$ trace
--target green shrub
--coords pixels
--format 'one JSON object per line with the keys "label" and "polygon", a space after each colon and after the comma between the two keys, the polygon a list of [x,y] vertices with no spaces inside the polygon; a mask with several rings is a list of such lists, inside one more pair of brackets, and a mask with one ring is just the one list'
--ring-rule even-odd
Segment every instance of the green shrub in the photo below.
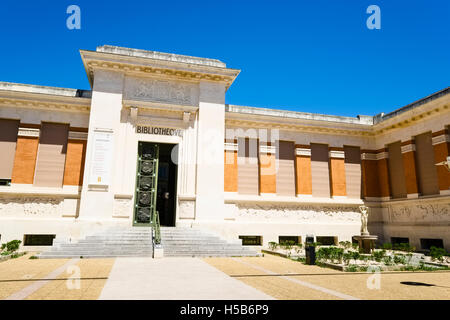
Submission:
{"label": "green shrub", "polygon": [[328,247],[321,247],[317,252],[316,256],[317,260],[329,260],[330,258],[330,248]]}
{"label": "green shrub", "polygon": [[268,243],[270,250],[274,251],[278,246],[278,243],[274,242],[270,242]]}
{"label": "green shrub", "polygon": [[340,244],[338,245],[340,245],[346,249],[348,249],[352,247],[352,243],[349,241],[342,241],[338,243]]}
{"label": "green shrub", "polygon": [[348,272],[354,272],[358,271],[358,266],[354,265],[351,265],[347,267],[346,270]]}
{"label": "green shrub", "polygon": [[372,253],[372,257],[373,257],[375,261],[380,262],[381,262],[381,261],[385,256],[386,251],[384,249],[379,251],[375,251]]}
{"label": "green shrub", "polygon": [[343,256],[344,252],[344,249],[340,248],[333,248],[332,253],[332,257],[333,261],[336,260],[340,263],[342,263]]}
{"label": "green shrub", "polygon": [[286,254],[289,258],[290,255],[290,252],[293,247],[295,243],[294,241],[290,240],[283,242],[279,245],[285,250],[286,250]]}
{"label": "green shrub", "polygon": [[19,240],[12,240],[6,244],[7,251],[12,252],[14,252],[18,250],[20,246],[21,241]]}
{"label": "green shrub", "polygon": [[392,265],[392,257],[390,256],[385,256],[383,259],[383,263],[388,266],[391,265]]}
{"label": "green shrub", "polygon": [[359,259],[360,259],[360,255],[358,251],[352,251],[351,253],[350,251],[351,257],[351,259],[355,260],[355,261]]}
{"label": "green shrub", "polygon": [[346,252],[348,253],[344,253],[342,257],[343,260],[346,265],[348,265],[350,260],[352,259],[352,253],[350,252]]}
{"label": "green shrub", "polygon": [[32,256],[30,256],[29,259],[38,259],[38,257],[34,255]]}
{"label": "green shrub", "polygon": [[393,249],[396,250],[402,251],[411,252],[415,251],[416,248],[412,246],[409,245],[409,243],[401,243],[393,245]]}
{"label": "green shrub", "polygon": [[6,243],[2,243],[4,244],[1,244],[1,251],[3,251],[6,247]]}
{"label": "green shrub", "polygon": [[388,242],[387,243],[383,243],[382,248],[383,249],[387,250],[391,250],[392,248],[392,244]]}
{"label": "green shrub", "polygon": [[363,272],[367,272],[368,268],[368,266],[361,266],[357,269],[359,269],[359,271]]}
{"label": "green shrub", "polygon": [[358,250],[359,246],[359,244],[357,243],[352,243],[352,247],[354,250]]}
{"label": "green shrub", "polygon": [[443,261],[443,255],[444,257],[447,253],[446,250],[442,248],[438,248],[434,246],[433,245],[430,249],[430,255],[434,261],[435,260]]}
{"label": "green shrub", "polygon": [[345,249],[331,246],[329,247],[323,247],[318,250],[317,255],[317,259],[320,260],[330,260],[333,262],[337,261],[341,263],[343,258],[344,252],[344,250]]}
{"label": "green shrub", "polygon": [[295,245],[295,250],[297,254],[298,256],[302,250],[303,246],[303,244],[301,243],[297,243],[299,244]]}
{"label": "green shrub", "polygon": [[397,264],[406,264],[406,257],[403,255],[396,255],[398,254],[394,255],[394,263]]}

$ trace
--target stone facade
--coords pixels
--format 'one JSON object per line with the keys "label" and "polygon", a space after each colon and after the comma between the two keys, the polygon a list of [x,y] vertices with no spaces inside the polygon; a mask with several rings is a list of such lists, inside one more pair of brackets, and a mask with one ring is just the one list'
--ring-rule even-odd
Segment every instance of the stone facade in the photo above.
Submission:
{"label": "stone facade", "polygon": [[[103,46],[94,51],[81,50],[81,54],[92,89],[87,91],[4,83],[0,83],[0,119],[14,119],[20,122],[11,186],[0,186],[0,233],[2,242],[15,238],[22,239],[24,234],[55,234],[60,238],[78,238],[97,230],[116,226],[129,227],[133,226],[138,142],[170,143],[177,146],[172,153],[178,164],[176,181],[175,224],[181,226],[207,229],[234,240],[243,235],[260,235],[265,246],[269,241],[278,241],[278,236],[335,236],[341,241],[349,241],[360,232],[359,206],[365,204],[370,207],[369,230],[383,241],[407,234],[413,244],[420,242],[420,237],[443,239],[445,247],[449,250],[450,174],[444,167],[436,166],[436,181],[439,192],[430,196],[421,195],[413,137],[431,131],[435,163],[444,161],[449,155],[450,94],[448,89],[387,115],[344,117],[229,105],[225,105],[225,93],[241,71],[229,68],[218,60],[190,57],[117,47]],[[68,146],[64,178],[60,188],[34,187],[34,166],[39,153],[40,130],[43,122],[69,124]],[[389,173],[389,158],[388,145],[400,141],[407,191],[406,199],[392,199],[392,182]],[[106,183],[96,183],[92,178],[96,168],[96,135],[106,132],[110,136],[109,155],[102,161]],[[243,159],[251,158],[252,151],[239,149],[242,139],[255,139],[255,163],[242,164]],[[137,126],[152,126],[177,131],[176,135],[138,132]],[[258,186],[254,185],[251,192],[241,192],[249,173]],[[327,152],[318,157],[311,144],[326,145]],[[360,155],[349,157],[348,147],[359,148]],[[280,195],[278,187],[290,191]],[[328,188],[328,196],[322,192]]]}

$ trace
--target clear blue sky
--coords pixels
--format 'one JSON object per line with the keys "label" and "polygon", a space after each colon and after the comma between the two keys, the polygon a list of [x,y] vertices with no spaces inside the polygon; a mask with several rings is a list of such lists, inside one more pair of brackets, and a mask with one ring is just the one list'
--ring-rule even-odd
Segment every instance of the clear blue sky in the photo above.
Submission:
{"label": "clear blue sky", "polygon": [[[251,0],[205,1],[140,1],[134,0],[112,1],[75,0],[71,1],[19,1],[3,0],[0,4],[1,51],[0,68],[1,72],[0,81],[25,83],[84,89],[90,89],[78,49],[95,50],[96,46],[106,44],[219,59],[226,63],[228,67],[242,69],[241,73],[227,93],[226,102],[232,104],[351,116],[391,111],[446,87],[450,85],[450,0],[388,0],[337,0],[255,1]],[[381,8],[381,30],[369,30],[366,26],[366,8],[373,3]],[[81,30],[66,29],[67,8],[71,3],[81,7]]]}

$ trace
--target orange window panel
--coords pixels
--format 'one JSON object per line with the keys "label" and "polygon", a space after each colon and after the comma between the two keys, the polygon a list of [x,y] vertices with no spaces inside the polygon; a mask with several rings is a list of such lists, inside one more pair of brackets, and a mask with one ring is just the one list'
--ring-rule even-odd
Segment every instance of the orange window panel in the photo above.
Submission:
{"label": "orange window panel", "polygon": [[38,138],[26,137],[18,137],[13,169],[12,176],[12,183],[21,184],[33,184],[34,176],[39,140]]}
{"label": "orange window panel", "polygon": [[311,163],[311,158],[306,156],[296,156],[296,174],[297,190],[297,194],[301,194],[312,195],[312,186]]}
{"label": "orange window panel", "polygon": [[276,161],[275,154],[265,154],[261,153],[260,156],[259,177],[260,193],[276,193]]}
{"label": "orange window panel", "polygon": [[238,188],[238,178],[237,155],[237,151],[225,151],[224,156],[224,192],[237,192]]}
{"label": "orange window panel", "polygon": [[83,182],[84,167],[85,161],[86,152],[86,148],[87,140],[68,140],[66,159],[64,174],[64,185],[81,186]]}
{"label": "orange window panel", "polygon": [[332,196],[346,196],[346,183],[345,168],[345,164],[344,159],[336,158],[330,158],[331,178],[331,192]]}

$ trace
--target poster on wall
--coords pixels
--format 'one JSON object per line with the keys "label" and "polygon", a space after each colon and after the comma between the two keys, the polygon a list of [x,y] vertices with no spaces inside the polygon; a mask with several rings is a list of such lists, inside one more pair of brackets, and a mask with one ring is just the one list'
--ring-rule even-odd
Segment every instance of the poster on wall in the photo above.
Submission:
{"label": "poster on wall", "polygon": [[111,168],[112,160],[113,136],[112,131],[94,131],[94,140],[92,156],[89,185],[103,186],[107,187],[110,183]]}

